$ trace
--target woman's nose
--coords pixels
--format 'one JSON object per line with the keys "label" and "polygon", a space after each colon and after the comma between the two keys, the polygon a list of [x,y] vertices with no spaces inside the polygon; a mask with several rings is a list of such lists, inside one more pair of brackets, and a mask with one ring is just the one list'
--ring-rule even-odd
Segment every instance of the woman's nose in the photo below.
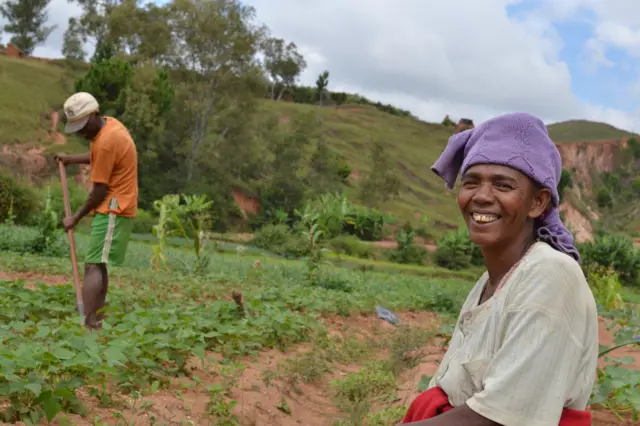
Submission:
{"label": "woman's nose", "polygon": [[479,203],[490,203],[494,200],[493,192],[492,188],[490,184],[480,184],[476,189],[473,195],[472,200]]}

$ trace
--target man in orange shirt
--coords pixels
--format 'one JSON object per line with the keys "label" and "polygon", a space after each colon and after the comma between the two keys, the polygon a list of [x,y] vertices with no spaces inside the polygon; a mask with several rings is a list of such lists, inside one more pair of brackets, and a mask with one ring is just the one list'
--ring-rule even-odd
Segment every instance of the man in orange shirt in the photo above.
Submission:
{"label": "man in orange shirt", "polygon": [[93,187],[86,202],[74,215],[63,220],[65,229],[72,229],[87,214],[94,213],[91,232],[90,246],[85,258],[85,274],[82,292],[85,311],[85,325],[90,329],[98,329],[103,315],[97,312],[105,306],[108,283],[107,264],[121,265],[124,261],[133,223],[132,219],[136,216],[138,196],[137,155],[136,147],[133,140],[125,126],[115,118],[102,116],[99,110],[99,104],[91,94],[81,91],[71,96],[64,104],[64,110],[67,120],[65,132],[79,134],[90,141],[90,152],[86,154],[70,155],[60,153],[54,158],[64,164],[90,164]]}

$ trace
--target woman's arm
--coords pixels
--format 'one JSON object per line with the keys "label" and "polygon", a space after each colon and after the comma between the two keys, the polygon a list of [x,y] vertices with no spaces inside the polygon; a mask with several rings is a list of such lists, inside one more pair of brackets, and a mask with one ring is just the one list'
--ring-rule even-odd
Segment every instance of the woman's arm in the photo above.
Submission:
{"label": "woman's arm", "polygon": [[465,405],[462,405],[451,410],[445,413],[430,419],[416,422],[406,423],[401,426],[458,426],[462,425],[469,426],[501,426],[501,425],[478,414]]}

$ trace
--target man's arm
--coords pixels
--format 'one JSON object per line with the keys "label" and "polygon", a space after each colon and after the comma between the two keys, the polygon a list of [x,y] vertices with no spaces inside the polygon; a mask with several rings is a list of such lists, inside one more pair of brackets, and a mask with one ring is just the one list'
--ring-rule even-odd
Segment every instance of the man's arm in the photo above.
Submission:
{"label": "man's arm", "polygon": [[71,229],[85,216],[100,205],[102,201],[106,198],[108,190],[107,184],[101,183],[94,183],[93,187],[85,203],[73,216],[65,218],[63,222],[65,229]]}
{"label": "man's arm", "polygon": [[90,153],[78,154],[70,154],[58,153],[53,157],[57,161],[61,161],[64,165],[73,164],[90,164]]}
{"label": "man's arm", "polygon": [[469,426],[501,426],[500,424],[486,418],[472,410],[466,405],[462,405],[447,412],[430,419],[403,424],[402,426],[458,426],[462,425]]}

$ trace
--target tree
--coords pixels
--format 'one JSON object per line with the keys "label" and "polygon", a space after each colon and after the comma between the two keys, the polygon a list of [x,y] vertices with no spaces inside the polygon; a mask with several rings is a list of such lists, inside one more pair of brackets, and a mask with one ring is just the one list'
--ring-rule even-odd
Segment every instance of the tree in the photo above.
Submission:
{"label": "tree", "polygon": [[293,117],[291,131],[283,134],[275,131],[269,143],[269,150],[273,159],[269,165],[269,173],[263,180],[263,186],[260,190],[260,201],[262,206],[261,217],[262,223],[268,223],[276,217],[278,211],[285,212],[291,222],[296,209],[300,208],[305,198],[307,185],[307,178],[302,171],[305,161],[305,151],[312,137],[312,130],[314,126],[313,113],[300,113]]}
{"label": "tree", "polygon": [[223,125],[215,129],[209,129],[214,117],[233,104],[233,90],[243,83],[243,76],[249,74],[257,65],[254,58],[261,35],[261,29],[253,25],[254,9],[241,3],[237,0],[174,0],[170,6],[175,44],[175,55],[173,59],[175,66],[183,70],[190,93],[188,119],[191,120],[191,146],[187,171],[187,181],[191,180],[199,150],[211,130],[220,137],[224,137],[227,131]]}
{"label": "tree", "polygon": [[48,14],[46,10],[50,0],[4,0],[0,7],[0,13],[8,22],[3,29],[7,32],[12,34],[10,42],[18,47],[23,51],[25,55],[31,55],[35,47],[45,42],[56,26],[45,26],[48,19]]}
{"label": "tree", "polygon": [[84,91],[92,94],[96,99],[100,105],[102,113],[118,117],[125,111],[126,92],[125,90],[130,82],[133,71],[132,65],[128,62],[120,59],[113,58],[103,59],[102,53],[107,50],[106,46],[105,49],[97,49],[90,70],[83,77],[76,81],[75,90],[77,92]]}
{"label": "tree", "polygon": [[96,44],[100,42],[113,42],[113,40],[109,40],[109,21],[112,10],[120,4],[122,0],[71,0],[78,4],[82,8],[83,12],[78,21],[82,36],[85,40],[92,39]]}
{"label": "tree", "polygon": [[324,137],[319,133],[316,143],[316,148],[311,157],[310,168],[310,181],[314,189],[318,192],[333,192],[337,191],[345,180],[344,175],[344,165],[339,156],[330,149]]}
{"label": "tree", "polygon": [[[265,58],[264,65],[271,79],[271,99],[280,100],[286,88],[294,86],[296,81],[307,65],[303,56],[298,52],[297,47],[293,41],[286,45],[284,39],[274,38],[268,38],[262,43],[262,47]],[[280,86],[280,90],[276,98],[276,86]]]}
{"label": "tree", "polygon": [[143,7],[139,7],[136,0],[124,0],[118,5],[111,7],[107,23],[109,41],[114,44],[118,51],[123,52],[136,61],[152,60],[156,64],[167,64],[172,50],[172,42],[170,8],[166,6],[159,6],[150,1]]}
{"label": "tree", "polygon": [[86,54],[83,48],[83,40],[81,34],[81,30],[78,22],[75,18],[71,17],[68,22],[68,26],[64,34],[62,52],[65,58],[71,60],[84,61]]}
{"label": "tree", "polygon": [[163,68],[158,68],[149,60],[134,67],[129,85],[124,89],[124,112],[121,117],[135,141],[139,154],[139,169],[141,198],[148,202],[160,198],[165,191],[170,186],[171,172],[179,166],[173,160],[174,148],[166,138],[165,129],[167,119],[175,98],[175,88],[170,80],[168,71]]}
{"label": "tree", "polygon": [[399,179],[394,175],[390,158],[385,154],[384,145],[380,142],[375,142],[372,148],[370,172],[362,182],[361,191],[361,198],[366,205],[376,208],[386,201],[390,200],[399,193],[401,186]]}
{"label": "tree", "polygon": [[326,95],[327,89],[329,82],[329,71],[326,70],[322,73],[321,73],[316,81],[316,96],[318,105],[322,106],[323,101]]}

